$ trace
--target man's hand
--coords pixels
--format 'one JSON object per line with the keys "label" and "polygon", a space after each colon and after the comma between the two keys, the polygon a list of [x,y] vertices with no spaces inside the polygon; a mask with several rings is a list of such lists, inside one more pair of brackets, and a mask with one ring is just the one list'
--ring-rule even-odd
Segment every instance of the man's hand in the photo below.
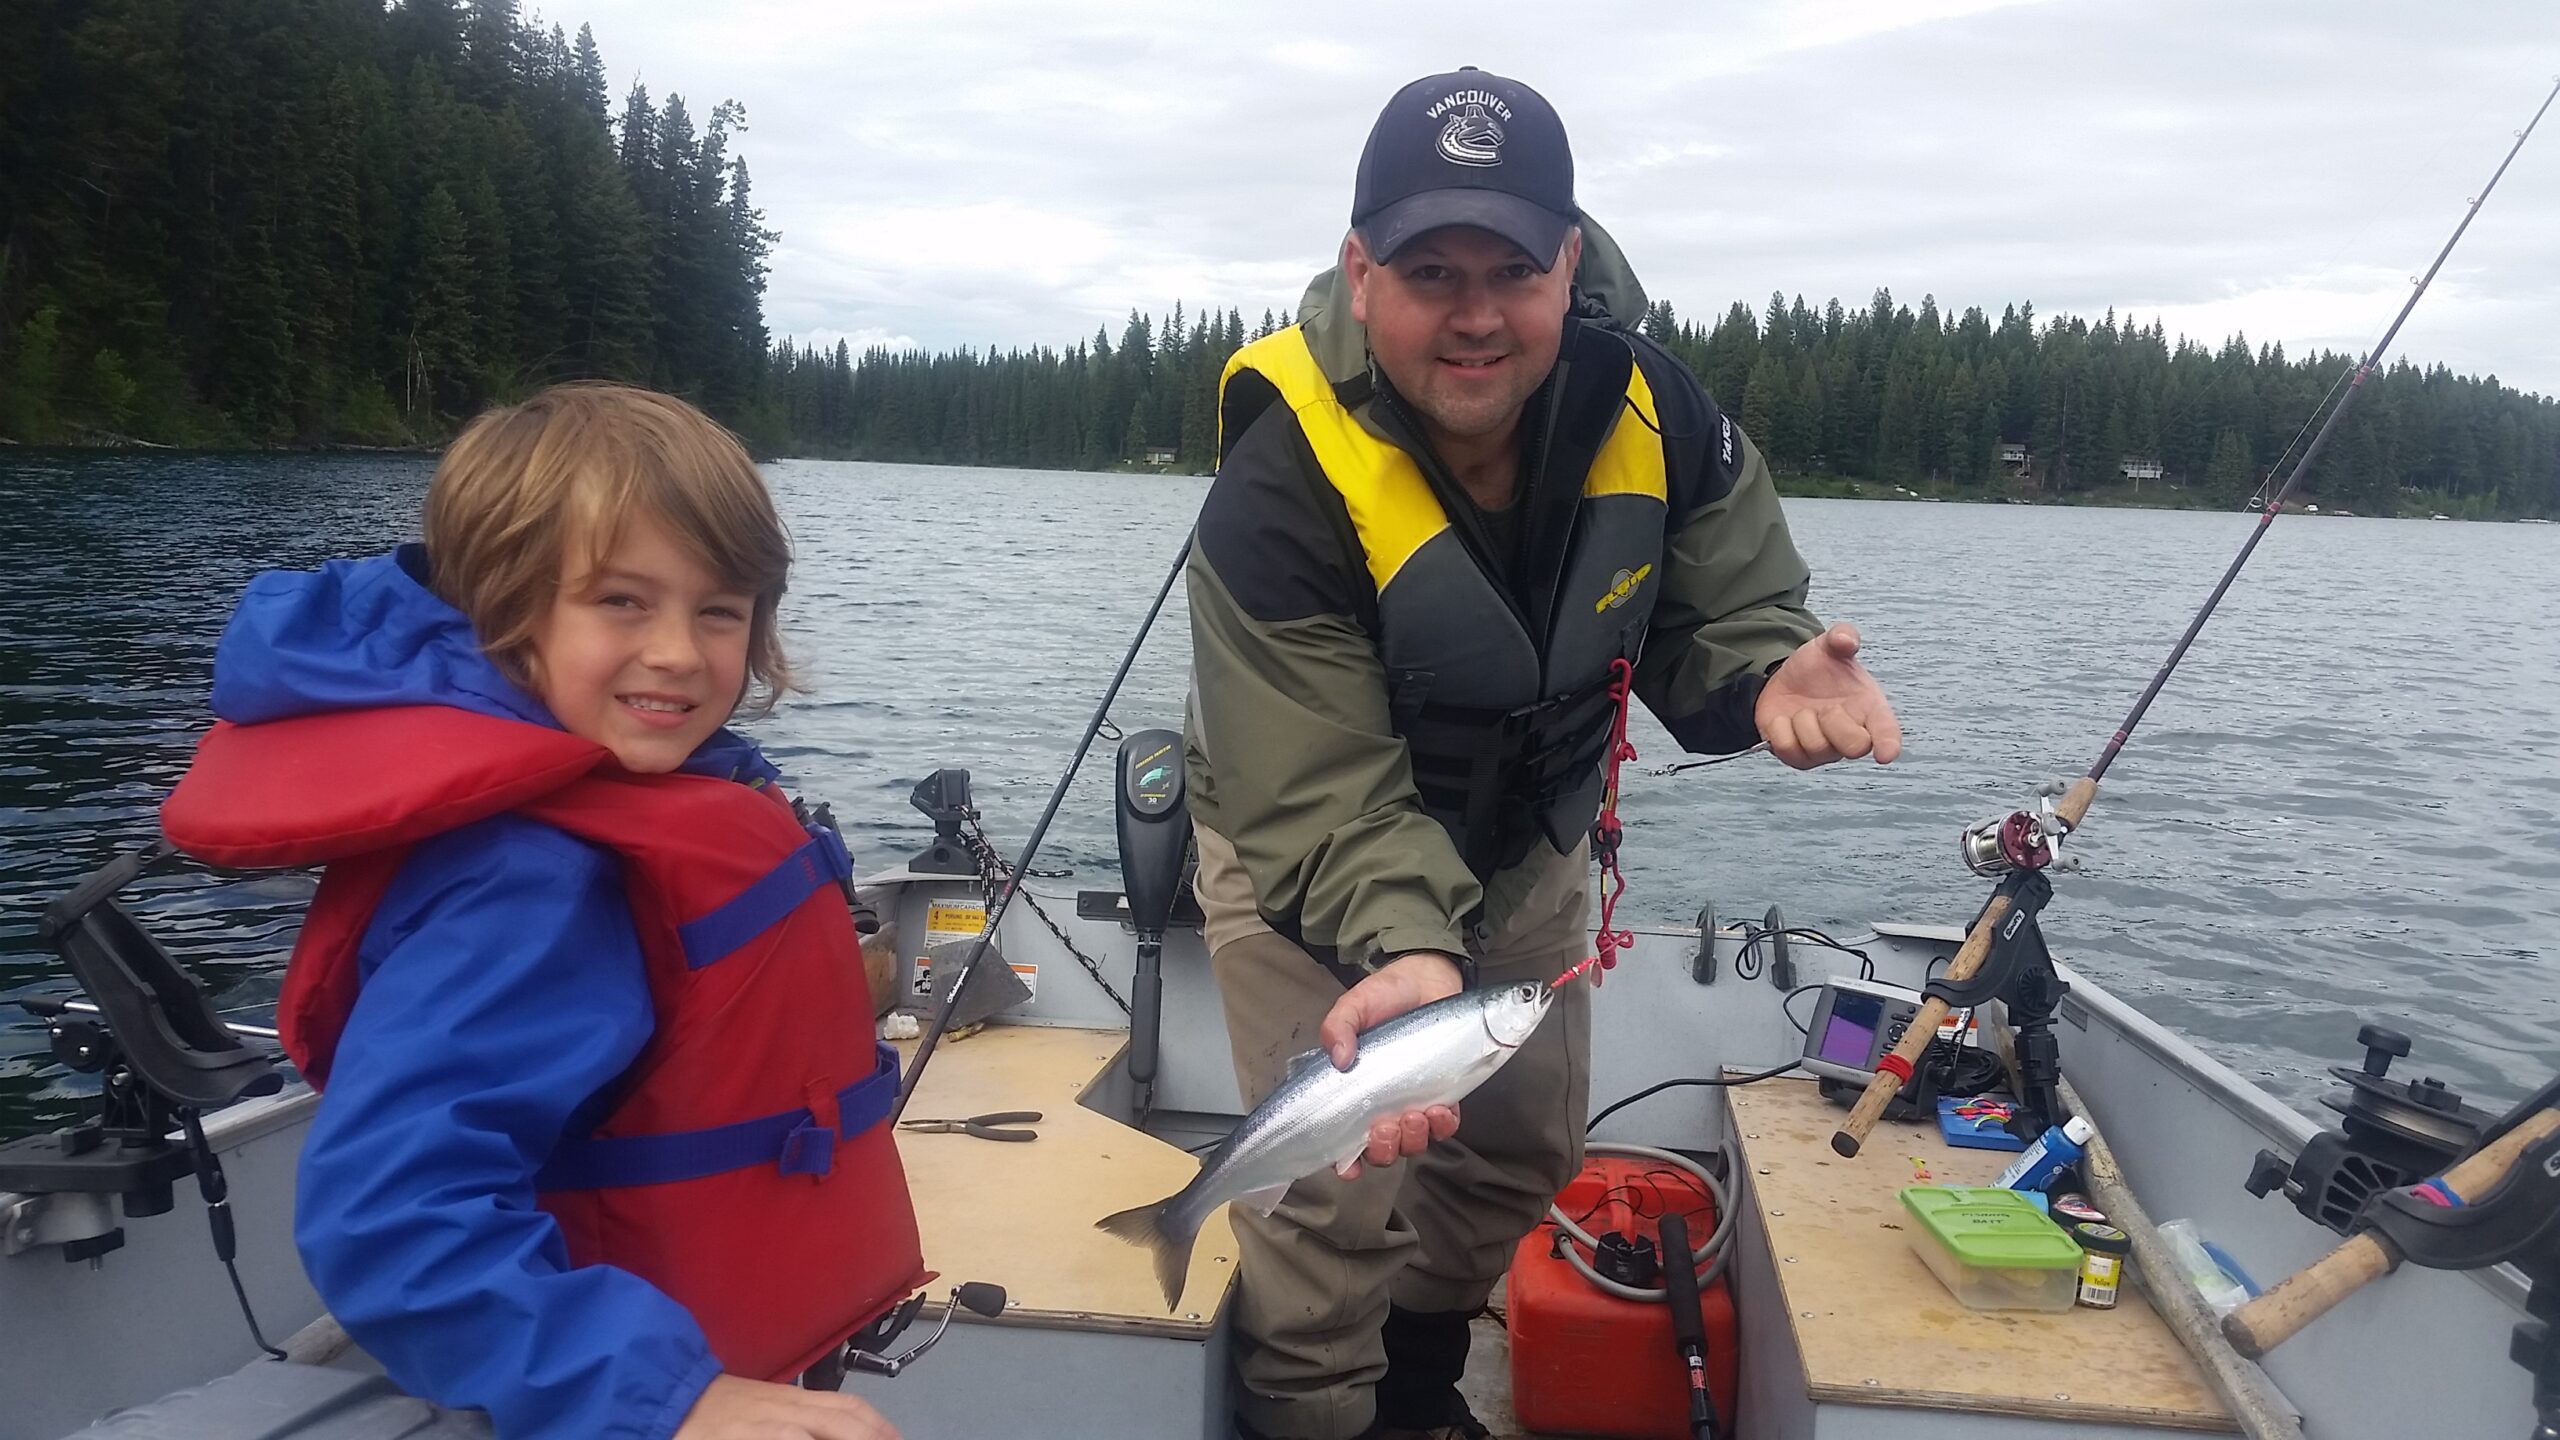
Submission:
{"label": "man's hand", "polygon": [[1855,660],[1860,641],[1855,627],[1841,622],[1801,646],[1769,677],[1755,704],[1755,723],[1773,755],[1792,768],[1805,769],[1872,753],[1878,763],[1890,763],[1900,755],[1901,733],[1889,702],[1872,675]]}
{"label": "man's hand", "polygon": [[901,1440],[897,1431],[871,1405],[851,1395],[821,1392],[723,1374],[714,1378],[697,1399],[674,1434],[673,1440]]}
{"label": "man's hand", "polygon": [[[1464,984],[1458,965],[1449,955],[1419,950],[1396,958],[1353,985],[1334,1005],[1319,1026],[1318,1039],[1338,1070],[1350,1070],[1356,1055],[1358,1034],[1423,1005],[1458,994]],[[1402,1156],[1420,1154],[1432,1141],[1450,1139],[1459,1124],[1455,1106],[1437,1105],[1375,1120],[1364,1152],[1339,1172],[1345,1180],[1358,1177],[1362,1161],[1381,1167]]]}

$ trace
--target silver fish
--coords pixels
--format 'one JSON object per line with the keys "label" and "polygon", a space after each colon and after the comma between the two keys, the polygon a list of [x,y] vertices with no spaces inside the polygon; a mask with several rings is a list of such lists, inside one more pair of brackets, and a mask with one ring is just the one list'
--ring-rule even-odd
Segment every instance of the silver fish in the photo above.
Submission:
{"label": "silver fish", "polygon": [[1339,1169],[1365,1149],[1370,1125],[1381,1118],[1460,1100],[1498,1070],[1538,1027],[1556,993],[1544,983],[1524,982],[1465,992],[1416,1009],[1360,1035],[1351,1069],[1338,1071],[1321,1048],[1295,1057],[1283,1082],[1212,1152],[1188,1186],[1159,1202],[1119,1212],[1097,1222],[1097,1227],[1122,1240],[1150,1247],[1169,1310],[1177,1306],[1198,1230],[1219,1208],[1235,1200],[1253,1204],[1268,1214],[1292,1183],[1326,1168]]}

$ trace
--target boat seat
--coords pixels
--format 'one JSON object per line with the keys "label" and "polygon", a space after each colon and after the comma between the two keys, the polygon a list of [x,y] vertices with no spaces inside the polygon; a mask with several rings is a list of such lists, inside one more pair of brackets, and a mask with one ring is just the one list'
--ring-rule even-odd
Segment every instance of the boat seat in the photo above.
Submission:
{"label": "boat seat", "polygon": [[[939,1047],[905,1113],[909,1119],[958,1118],[1003,1111],[1040,1111],[1032,1143],[996,1142],[957,1133],[897,1132],[897,1142],[920,1224],[926,1266],[938,1273],[937,1294],[960,1282],[983,1281],[1004,1286],[1009,1304],[1000,1322],[1206,1340],[1215,1326],[1235,1272],[1237,1249],[1223,1209],[1199,1233],[1180,1307],[1167,1312],[1148,1251],[1105,1235],[1094,1223],[1110,1213],[1166,1198],[1197,1174],[1195,1157],[1078,1103],[1126,1043],[1126,1031],[999,1023]],[[900,1046],[912,1061],[914,1041]]]}
{"label": "boat seat", "polygon": [[[1911,1248],[1897,1191],[1913,1183],[1990,1184],[2015,1153],[1950,1146],[1933,1125],[1882,1124],[1856,1160],[1837,1157],[1827,1144],[1845,1112],[1821,1099],[1814,1083],[1789,1079],[1732,1088],[1725,1093],[1752,1219],[1765,1242],[1765,1256],[1740,1257],[1746,1291],[1754,1271],[1773,1276],[1778,1294],[1749,1298],[1783,1306],[1787,1326],[1752,1330],[1752,1339],[1789,1335],[1801,1363],[1803,1401],[1813,1407],[1891,1407],[2037,1419],[2059,1436],[2083,1426],[2121,1434],[2119,1427],[2235,1433],[2237,1427],[2205,1376],[2135,1284],[2126,1284],[2114,1309],[2048,1313],[1971,1310],[1955,1299]],[[1841,1424],[1822,1433],[1867,1433],[1863,1426]],[[1882,1410],[1829,1410],[1835,1419]]]}

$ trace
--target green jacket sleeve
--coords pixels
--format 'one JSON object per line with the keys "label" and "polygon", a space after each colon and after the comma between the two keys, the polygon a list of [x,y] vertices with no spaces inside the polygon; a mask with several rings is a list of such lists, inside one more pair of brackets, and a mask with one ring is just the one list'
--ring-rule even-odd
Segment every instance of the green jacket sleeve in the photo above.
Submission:
{"label": "green jacket sleeve", "polygon": [[1199,820],[1233,844],[1266,919],[1307,946],[1363,967],[1416,948],[1463,953],[1463,920],[1482,903],[1481,887],[1440,825],[1423,812],[1413,785],[1407,747],[1391,726],[1385,678],[1370,635],[1357,617],[1352,578],[1331,532],[1306,511],[1303,483],[1241,446],[1212,489],[1186,576],[1192,643],[1191,698],[1188,719],[1191,799]]}
{"label": "green jacket sleeve", "polygon": [[[1793,543],[1766,462],[1740,429],[1708,409],[1696,455],[1674,457],[1699,469],[1689,476],[1673,476],[1672,498],[1687,502],[1686,513],[1675,512],[1666,542],[1664,575],[1636,679],[1637,694],[1687,750],[1714,754],[1747,749],[1760,739],[1751,713],[1766,674],[1824,627],[1806,607],[1809,571]],[[1726,439],[1734,446],[1731,463],[1721,461]]]}

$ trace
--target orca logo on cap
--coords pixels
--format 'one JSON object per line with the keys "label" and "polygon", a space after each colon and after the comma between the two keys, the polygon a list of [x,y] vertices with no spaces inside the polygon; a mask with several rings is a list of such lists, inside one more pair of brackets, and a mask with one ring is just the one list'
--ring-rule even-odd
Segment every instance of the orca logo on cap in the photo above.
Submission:
{"label": "orca logo on cap", "polygon": [[1449,118],[1438,137],[1438,148],[1443,157],[1460,164],[1479,167],[1495,166],[1501,163],[1500,148],[1506,138],[1502,125],[1480,104],[1470,103]]}

